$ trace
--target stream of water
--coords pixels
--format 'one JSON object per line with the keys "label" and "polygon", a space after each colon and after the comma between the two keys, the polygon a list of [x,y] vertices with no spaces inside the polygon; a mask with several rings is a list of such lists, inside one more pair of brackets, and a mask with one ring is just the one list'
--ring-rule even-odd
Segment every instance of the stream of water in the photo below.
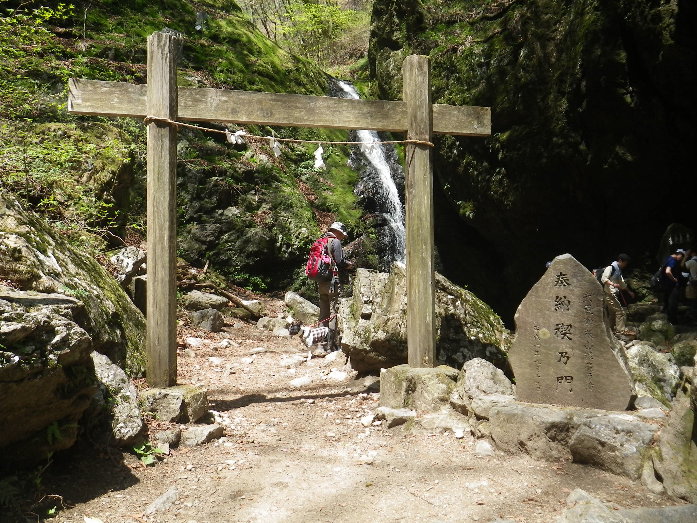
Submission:
{"label": "stream of water", "polygon": [[[364,173],[364,183],[368,188],[375,202],[375,211],[383,217],[384,227],[380,228],[379,234],[383,253],[381,263],[386,269],[394,262],[404,262],[405,254],[405,237],[404,212],[398,189],[393,177],[393,172],[396,168],[401,171],[401,166],[395,165],[395,161],[388,158],[384,144],[379,143],[380,139],[377,132],[370,130],[360,130],[356,132],[358,142],[379,142],[374,144],[368,143],[360,143],[360,149],[374,173]],[[354,87],[348,83],[338,80],[338,85],[345,94],[345,98],[360,99]]]}

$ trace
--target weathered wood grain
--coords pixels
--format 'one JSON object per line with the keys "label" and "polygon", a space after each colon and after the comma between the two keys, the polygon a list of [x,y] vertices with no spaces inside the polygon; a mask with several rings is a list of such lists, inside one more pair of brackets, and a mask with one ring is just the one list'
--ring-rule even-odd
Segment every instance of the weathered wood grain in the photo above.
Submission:
{"label": "weathered wood grain", "polygon": [[[398,132],[405,132],[409,124],[406,103],[402,101],[358,100],[290,94],[281,94],[202,88],[178,88],[178,119],[184,121],[211,121],[249,124],[348,129],[352,130],[367,129]],[[79,79],[70,79],[69,84],[68,110],[73,113],[94,115],[125,116],[144,118],[147,114],[146,106],[147,86],[116,82],[109,82]],[[490,134],[491,120],[490,107],[440,105],[433,105],[433,133],[473,136],[485,136]]]}
{"label": "weathered wood grain", "polygon": [[[405,152],[407,172],[406,178],[406,249],[407,295],[407,330],[408,362],[411,367],[433,367],[435,362],[435,283],[434,260],[434,222],[431,147],[417,144],[408,144]],[[407,104],[408,124],[407,139],[430,141],[432,132],[432,114],[429,61],[426,56],[412,55],[405,59],[403,66],[403,98]]]}
{"label": "weathered wood grain", "polygon": [[[147,268],[148,274],[146,308],[147,315],[146,334],[146,346],[147,354],[146,377],[149,385],[155,387],[175,386],[177,371],[176,336],[176,163],[177,130],[174,126],[155,123],[149,123],[147,127]],[[156,117],[177,119],[176,49],[181,43],[181,38],[169,33],[157,32],[148,37],[148,62],[147,113]]]}

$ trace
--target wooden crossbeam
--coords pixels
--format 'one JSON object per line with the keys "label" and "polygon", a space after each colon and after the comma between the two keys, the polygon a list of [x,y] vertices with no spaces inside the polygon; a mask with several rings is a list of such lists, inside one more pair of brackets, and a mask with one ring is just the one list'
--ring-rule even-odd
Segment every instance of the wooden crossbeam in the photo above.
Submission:
{"label": "wooden crossbeam", "polygon": [[[265,125],[325,128],[356,130],[366,129],[396,132],[405,132],[408,128],[408,113],[406,101],[361,100],[291,94],[282,94],[203,88],[178,88],[178,119],[184,121],[210,121]],[[146,118],[147,114],[147,85],[135,85],[126,83],[76,79],[69,79],[68,111],[76,114]],[[433,108],[433,133],[469,136],[488,136],[491,131],[491,113],[488,107],[435,104]]]}

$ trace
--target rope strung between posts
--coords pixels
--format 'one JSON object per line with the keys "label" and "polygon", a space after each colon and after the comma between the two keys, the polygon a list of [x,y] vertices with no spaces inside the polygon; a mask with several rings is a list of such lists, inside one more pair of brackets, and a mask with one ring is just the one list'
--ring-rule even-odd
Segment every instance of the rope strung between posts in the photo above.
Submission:
{"label": "rope strung between posts", "polygon": [[276,142],[295,143],[325,144],[336,145],[357,145],[364,144],[368,145],[387,144],[405,144],[424,145],[430,147],[435,147],[431,141],[411,139],[403,140],[373,141],[369,142],[343,141],[315,140],[308,140],[251,135],[241,132],[233,133],[228,130],[211,129],[165,118],[152,116],[148,116],[144,118],[144,124],[155,123],[161,123],[178,127],[188,128],[206,132],[217,133],[225,135],[230,143],[242,143],[246,140],[255,141],[260,141],[264,140],[272,143]]}

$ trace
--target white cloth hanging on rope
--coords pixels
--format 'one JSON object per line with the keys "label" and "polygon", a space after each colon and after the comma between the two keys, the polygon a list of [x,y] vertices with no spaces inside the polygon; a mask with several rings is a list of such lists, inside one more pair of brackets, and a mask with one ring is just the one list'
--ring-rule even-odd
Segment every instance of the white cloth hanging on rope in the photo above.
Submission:
{"label": "white cloth hanging on rope", "polygon": [[314,168],[317,169],[325,169],[326,167],[324,163],[322,155],[323,155],[323,149],[321,145],[319,145],[314,153],[315,162],[314,164]]}

